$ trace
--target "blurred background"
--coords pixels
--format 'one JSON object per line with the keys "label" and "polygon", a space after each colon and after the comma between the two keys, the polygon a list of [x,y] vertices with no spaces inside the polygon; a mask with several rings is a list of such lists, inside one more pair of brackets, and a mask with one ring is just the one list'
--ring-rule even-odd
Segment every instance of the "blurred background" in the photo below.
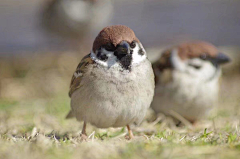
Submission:
{"label": "blurred background", "polygon": [[[113,8],[109,6],[105,10],[111,10],[111,13],[100,13],[101,17],[95,21],[101,21],[106,17],[108,17],[108,23],[105,19],[105,25],[114,24],[123,24],[128,26],[133,29],[139,38],[146,47],[160,46],[169,45],[191,39],[199,39],[208,41],[213,43],[216,45],[227,45],[236,46],[240,45],[240,9],[240,0],[210,0],[212,1],[204,0],[130,0],[112,0]],[[42,27],[41,17],[47,5],[48,5],[54,0],[1,0],[0,5],[1,6],[0,15],[1,24],[0,29],[0,50],[1,54],[25,52],[44,51],[50,51],[54,50],[58,51],[62,51],[63,47],[69,48],[68,44],[63,46],[63,40],[52,34],[47,33]],[[94,34],[91,34],[91,42],[97,34],[99,30],[94,30]],[[73,7],[69,5],[69,10],[73,10]],[[89,16],[89,17],[93,18],[95,16]],[[110,18],[109,14],[113,15]]]}
{"label": "blurred background", "polygon": [[[159,56],[161,51],[167,47],[181,42],[193,40],[204,40],[214,44],[223,52],[229,55],[232,59],[232,63],[224,66],[223,74],[221,100],[219,108],[219,114],[224,114],[228,113],[232,116],[238,116],[240,112],[239,107],[240,100],[239,85],[240,61],[240,0],[146,0],[123,0],[103,1],[90,0],[86,5],[85,1],[78,2],[74,1],[54,0],[0,0],[0,7],[0,111],[0,118],[4,121],[12,122],[14,120],[9,121],[9,117],[19,119],[19,116],[24,116],[22,123],[26,123],[26,115],[31,119],[38,113],[37,119],[33,125],[40,126],[47,123],[51,125],[54,120],[52,117],[46,119],[46,114],[59,114],[62,121],[69,108],[69,102],[68,93],[71,76],[82,57],[90,52],[92,43],[97,34],[104,26],[116,24],[121,24],[126,25],[133,29],[138,37],[141,41],[148,52],[150,60],[153,61]],[[1,122],[0,127],[0,132],[7,132],[7,122]],[[51,127],[56,129],[56,125]],[[12,125],[20,125],[15,123]],[[44,117],[41,117],[41,112]]]}

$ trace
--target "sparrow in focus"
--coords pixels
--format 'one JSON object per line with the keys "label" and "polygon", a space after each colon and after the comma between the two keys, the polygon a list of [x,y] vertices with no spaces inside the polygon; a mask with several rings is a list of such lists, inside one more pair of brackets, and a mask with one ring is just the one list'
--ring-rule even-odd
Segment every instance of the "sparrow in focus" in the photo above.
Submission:
{"label": "sparrow in focus", "polygon": [[226,63],[230,61],[228,57],[222,53],[220,53],[216,47],[209,43],[205,42],[192,42],[190,43],[186,43],[166,50],[162,53],[160,58],[153,64],[156,86],[155,91],[155,95],[151,107],[156,113],[160,112],[171,116],[171,112],[173,111],[177,113],[186,119],[193,123],[197,120],[207,116],[217,103],[219,90],[219,81],[221,74],[221,65]]}
{"label": "sparrow in focus", "polygon": [[48,0],[43,10],[42,21],[43,26],[46,30],[56,34],[64,38],[75,39],[79,40],[83,38],[97,30],[97,31],[101,29],[108,24],[110,20],[113,13],[113,6],[111,0]]}
{"label": "sparrow in focus", "polygon": [[155,83],[154,82],[154,75],[151,64],[147,58],[146,52],[141,43],[129,27],[121,25],[112,26],[106,27],[99,33],[94,42],[91,52],[82,59],[73,75],[71,82],[69,94],[71,101],[71,110],[67,116],[67,118],[74,117],[79,121],[83,121],[84,123],[82,131],[82,136],[87,136],[86,131],[86,126],[88,122],[99,128],[120,127],[127,126],[130,138],[134,138],[129,125],[134,123],[137,124],[141,123],[153,99]]}

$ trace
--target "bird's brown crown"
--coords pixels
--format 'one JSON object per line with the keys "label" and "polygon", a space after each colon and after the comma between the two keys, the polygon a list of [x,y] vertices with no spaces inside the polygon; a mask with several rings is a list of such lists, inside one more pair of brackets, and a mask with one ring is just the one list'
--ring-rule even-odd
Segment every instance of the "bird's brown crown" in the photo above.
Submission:
{"label": "bird's brown crown", "polygon": [[213,45],[209,43],[200,41],[196,42],[193,42],[182,44],[177,47],[178,51],[179,57],[183,60],[194,58],[197,58],[205,54],[206,56],[211,57],[213,58],[217,56],[218,52],[217,48]]}
{"label": "bird's brown crown", "polygon": [[109,26],[104,28],[98,35],[95,39],[94,43],[93,44],[93,49],[92,47],[93,52],[94,52],[102,46],[105,45],[111,44],[115,46],[115,47],[123,41],[125,41],[129,43],[132,43],[132,41],[136,41],[139,42],[139,41],[135,35],[135,34],[133,31],[133,30],[126,26],[122,25],[115,25],[113,26]]}

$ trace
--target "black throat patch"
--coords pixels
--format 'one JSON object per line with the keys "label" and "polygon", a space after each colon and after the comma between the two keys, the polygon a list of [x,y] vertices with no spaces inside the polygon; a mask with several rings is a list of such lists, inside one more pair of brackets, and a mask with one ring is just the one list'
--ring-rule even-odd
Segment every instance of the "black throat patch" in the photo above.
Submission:
{"label": "black throat patch", "polygon": [[119,58],[120,63],[123,68],[123,69],[127,70],[131,70],[132,56],[133,55],[129,54],[125,56],[120,59]]}

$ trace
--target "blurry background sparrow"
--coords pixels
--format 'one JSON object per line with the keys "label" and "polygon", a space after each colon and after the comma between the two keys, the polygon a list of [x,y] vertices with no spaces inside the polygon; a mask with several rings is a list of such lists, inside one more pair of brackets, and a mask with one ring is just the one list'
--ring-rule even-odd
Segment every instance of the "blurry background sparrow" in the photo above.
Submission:
{"label": "blurry background sparrow", "polygon": [[221,75],[221,69],[220,65],[229,62],[229,58],[222,53],[220,53],[216,47],[206,42],[194,42],[183,44],[164,51],[158,61],[153,63],[153,67],[155,75],[156,86],[154,99],[152,105],[153,110],[157,113],[161,112],[168,115],[173,115],[173,113],[176,113],[193,123],[197,120],[202,118],[207,115],[210,111],[215,106],[218,99],[219,87],[219,79]]}
{"label": "blurry background sparrow", "polygon": [[88,38],[88,40],[92,40],[91,38],[97,34],[97,32],[108,24],[113,14],[113,8],[111,0],[49,0],[49,2],[45,4],[45,6],[43,10],[42,23],[45,29],[50,32],[62,37],[66,39],[77,40],[79,46],[79,40],[84,41],[84,38]]}
{"label": "blurry background sparrow", "polygon": [[103,29],[98,35],[95,40],[90,54],[84,57],[78,66],[72,77],[69,95],[71,98],[71,110],[66,118],[76,117],[78,121],[84,121],[84,125],[82,131],[82,136],[86,136],[86,124],[90,123],[99,128],[118,127],[127,126],[129,133],[129,137],[132,138],[133,136],[129,125],[133,123],[139,124],[143,119],[152,100],[154,92],[154,76],[151,64],[147,59],[147,55],[141,43],[130,28],[120,25],[110,26]]}

